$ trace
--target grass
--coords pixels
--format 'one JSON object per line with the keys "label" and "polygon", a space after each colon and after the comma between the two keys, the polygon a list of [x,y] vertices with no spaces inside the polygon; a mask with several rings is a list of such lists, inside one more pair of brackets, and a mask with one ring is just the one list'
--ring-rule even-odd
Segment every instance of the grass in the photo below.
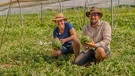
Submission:
{"label": "grass", "polygon": [[[133,76],[135,75],[134,71],[135,71],[134,65],[135,66],[134,62],[135,60],[135,42],[134,44],[135,38],[135,24],[134,20],[135,16],[134,12],[131,14],[132,12],[127,12],[120,14],[114,13],[114,27],[112,30],[111,52],[111,57],[104,61],[104,62],[97,65],[92,64],[91,66],[87,67],[82,67],[74,65],[72,65],[72,60],[73,62],[74,57],[72,54],[68,56],[64,56],[64,55],[58,58],[54,58],[50,56],[52,48],[51,44],[49,44],[39,45],[39,41],[45,42],[48,43],[51,41],[52,37],[52,32],[55,27],[56,27],[54,23],[51,20],[55,14],[52,12],[47,11],[46,15],[44,17],[44,22],[42,25],[40,20],[36,14],[32,15],[23,15],[23,26],[20,25],[20,23],[18,15],[14,15],[12,18],[12,25],[10,24],[10,20],[9,18],[7,23],[5,23],[6,16],[1,16],[0,19],[0,29],[0,40],[2,40],[2,36],[3,40],[2,46],[0,50],[0,76]],[[72,10],[67,10],[63,13],[68,17],[68,21],[69,21],[73,24],[78,35],[81,34],[81,30],[83,26],[84,21],[83,20],[83,15],[84,17],[83,11],[78,12],[74,13],[76,11]],[[110,14],[106,12],[106,8],[101,10],[105,13],[102,19],[108,21],[111,25],[111,16]],[[2,35],[2,31],[3,33],[4,26],[6,26],[6,29],[3,37]],[[86,21],[85,24],[89,23],[87,18],[86,17]],[[135,8],[131,8],[133,12]],[[73,15],[69,14],[68,13],[73,13],[71,14]]]}

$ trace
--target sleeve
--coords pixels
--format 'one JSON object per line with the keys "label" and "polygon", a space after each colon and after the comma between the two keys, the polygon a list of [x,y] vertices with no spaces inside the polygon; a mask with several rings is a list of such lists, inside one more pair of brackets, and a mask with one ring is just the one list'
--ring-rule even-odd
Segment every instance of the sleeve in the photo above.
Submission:
{"label": "sleeve", "polygon": [[107,22],[105,25],[105,29],[103,31],[103,40],[96,44],[96,47],[103,46],[108,46],[110,44],[111,38],[111,28],[109,24]]}
{"label": "sleeve", "polygon": [[58,34],[55,28],[53,32],[53,37],[56,38],[58,38],[57,34]]}
{"label": "sleeve", "polygon": [[74,28],[72,24],[68,22],[64,24],[69,27],[68,28],[70,31],[73,27]]}
{"label": "sleeve", "polygon": [[82,30],[82,36],[83,36],[87,35],[88,31],[87,30],[87,26],[85,25]]}
{"label": "sleeve", "polygon": [[82,32],[82,36],[86,35],[85,32],[85,28],[83,26]]}

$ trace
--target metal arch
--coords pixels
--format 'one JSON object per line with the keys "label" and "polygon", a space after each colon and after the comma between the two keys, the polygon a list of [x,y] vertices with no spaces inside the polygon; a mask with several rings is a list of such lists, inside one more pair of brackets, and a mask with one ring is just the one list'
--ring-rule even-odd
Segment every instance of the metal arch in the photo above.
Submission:
{"label": "metal arch", "polygon": [[18,6],[19,4],[20,12],[20,23],[23,29],[23,27],[22,16],[21,6],[19,0],[17,0]]}
{"label": "metal arch", "polygon": [[2,32],[2,37],[1,35],[2,38],[0,42],[0,51],[3,43],[3,39],[5,34],[6,26],[8,18],[10,12],[12,0],[11,0],[9,5],[9,9],[7,15],[5,24],[4,28]]}
{"label": "metal arch", "polygon": [[62,6],[62,4],[60,0],[58,0],[60,8],[60,12],[63,13]]}

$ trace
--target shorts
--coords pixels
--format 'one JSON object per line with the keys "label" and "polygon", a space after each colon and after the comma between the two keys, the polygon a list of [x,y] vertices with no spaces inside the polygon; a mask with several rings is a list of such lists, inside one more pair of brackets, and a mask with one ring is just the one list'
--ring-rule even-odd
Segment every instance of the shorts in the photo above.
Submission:
{"label": "shorts", "polygon": [[73,55],[74,51],[73,53],[73,49],[72,45],[65,45],[67,46],[62,46],[60,49],[61,53],[64,54],[72,53]]}
{"label": "shorts", "polygon": [[[81,66],[88,62],[88,61],[93,62],[96,60],[95,55],[95,51],[97,48],[93,49],[87,51],[89,52],[82,51],[78,56],[73,63]],[[110,50],[106,47],[101,47],[105,50],[106,56],[107,59],[110,54]]]}

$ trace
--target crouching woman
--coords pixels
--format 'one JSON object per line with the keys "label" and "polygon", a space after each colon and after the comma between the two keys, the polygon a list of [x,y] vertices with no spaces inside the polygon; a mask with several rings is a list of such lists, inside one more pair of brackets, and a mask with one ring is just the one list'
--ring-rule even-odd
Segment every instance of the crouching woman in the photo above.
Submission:
{"label": "crouching woman", "polygon": [[70,53],[74,53],[76,59],[77,55],[78,56],[80,49],[80,43],[78,39],[77,38],[76,32],[72,24],[68,22],[66,22],[67,20],[66,16],[65,18],[64,15],[61,13],[57,13],[52,21],[56,23],[55,24],[58,26],[54,29],[53,34],[54,39],[59,39],[61,41],[62,45],[60,48],[61,49],[54,49],[53,47],[52,56],[56,56],[54,57],[59,56],[62,54],[66,54],[66,55]]}

